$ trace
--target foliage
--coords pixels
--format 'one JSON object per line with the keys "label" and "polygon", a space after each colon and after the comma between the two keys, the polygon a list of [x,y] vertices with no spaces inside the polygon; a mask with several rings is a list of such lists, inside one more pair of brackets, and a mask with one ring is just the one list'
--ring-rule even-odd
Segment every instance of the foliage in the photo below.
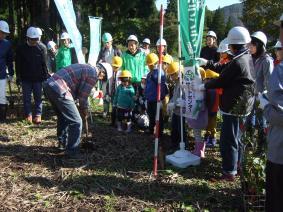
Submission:
{"label": "foliage", "polygon": [[215,31],[216,35],[217,33],[218,40],[221,40],[226,37],[225,34],[225,28],[224,15],[223,11],[219,8],[214,12],[214,15],[212,21],[212,26],[211,30]]}

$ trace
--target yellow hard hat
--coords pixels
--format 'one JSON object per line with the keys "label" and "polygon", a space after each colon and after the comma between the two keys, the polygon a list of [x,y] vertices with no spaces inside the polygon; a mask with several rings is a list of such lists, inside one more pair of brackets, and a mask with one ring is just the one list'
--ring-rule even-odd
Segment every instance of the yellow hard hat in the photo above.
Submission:
{"label": "yellow hard hat", "polygon": [[149,53],[146,57],[146,61],[147,65],[152,65],[156,64],[159,60],[158,56],[154,53]]}
{"label": "yellow hard hat", "polygon": [[172,57],[170,55],[166,54],[167,55],[162,56],[162,62],[164,62],[170,64],[173,62]]}
{"label": "yellow hard hat", "polygon": [[117,56],[114,56],[112,59],[112,66],[115,67],[120,68],[121,67],[123,62],[121,57]]}
{"label": "yellow hard hat", "polygon": [[209,69],[208,68],[205,72],[205,77],[208,78],[212,79],[213,78],[218,78],[219,76],[219,74]]}
{"label": "yellow hard hat", "polygon": [[202,79],[205,79],[206,77],[206,71],[201,67],[199,67],[199,71]]}
{"label": "yellow hard hat", "polygon": [[[170,75],[171,75],[179,71],[179,62],[171,62],[173,63],[169,64],[167,71],[167,74]],[[183,71],[183,67],[181,64],[180,70]]]}
{"label": "yellow hard hat", "polygon": [[132,76],[131,72],[127,70],[123,70],[123,72],[122,70],[119,76],[119,78],[132,78]]}

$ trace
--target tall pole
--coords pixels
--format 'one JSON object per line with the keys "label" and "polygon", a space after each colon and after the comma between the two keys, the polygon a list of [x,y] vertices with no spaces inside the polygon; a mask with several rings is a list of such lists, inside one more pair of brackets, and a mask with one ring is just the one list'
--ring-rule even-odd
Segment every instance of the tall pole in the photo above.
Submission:
{"label": "tall pole", "polygon": [[154,161],[153,170],[154,176],[157,176],[157,166],[158,150],[158,146],[160,134],[160,117],[161,99],[161,81],[162,63],[162,47],[161,42],[163,38],[163,21],[164,15],[163,6],[161,3],[160,16],[160,36],[159,55],[158,72],[158,76],[157,95],[157,100],[156,115],[155,132],[155,136],[154,155]]}

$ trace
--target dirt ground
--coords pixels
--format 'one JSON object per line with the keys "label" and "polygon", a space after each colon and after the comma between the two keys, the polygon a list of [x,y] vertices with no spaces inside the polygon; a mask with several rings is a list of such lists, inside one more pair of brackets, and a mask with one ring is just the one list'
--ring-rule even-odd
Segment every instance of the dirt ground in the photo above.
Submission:
{"label": "dirt ground", "polygon": [[[77,160],[71,160],[64,157],[56,148],[56,118],[50,108],[45,103],[44,108],[43,124],[37,126],[28,124],[19,117],[15,111],[9,111],[14,114],[9,117],[8,123],[0,125],[0,211],[105,211],[229,211],[235,211],[242,210],[242,202],[239,178],[236,182],[220,182],[211,180],[215,178],[219,178],[221,174],[221,162],[218,148],[208,149],[206,158],[202,160],[201,165],[196,167],[189,167],[185,169],[177,169],[167,163],[164,170],[159,170],[157,179],[152,176],[153,146],[153,138],[141,131],[135,130],[130,134],[118,133],[115,128],[109,126],[109,120],[102,118],[99,108],[93,114],[93,122],[90,126],[92,136],[89,140],[93,145],[82,149],[82,158]],[[165,133],[164,144],[169,143],[168,128]]]}

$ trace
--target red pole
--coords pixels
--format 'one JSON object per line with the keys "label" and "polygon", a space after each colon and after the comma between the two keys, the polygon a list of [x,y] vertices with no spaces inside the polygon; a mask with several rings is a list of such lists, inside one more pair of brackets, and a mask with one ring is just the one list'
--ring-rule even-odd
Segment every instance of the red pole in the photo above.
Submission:
{"label": "red pole", "polygon": [[156,116],[155,133],[155,137],[154,156],[154,163],[153,170],[154,176],[157,176],[157,167],[158,150],[158,146],[160,134],[160,122],[159,124],[160,117],[161,99],[161,81],[162,63],[162,49],[161,42],[163,38],[163,21],[164,15],[163,6],[161,3],[160,16],[160,36],[159,55],[158,74],[157,96],[157,101]]}

